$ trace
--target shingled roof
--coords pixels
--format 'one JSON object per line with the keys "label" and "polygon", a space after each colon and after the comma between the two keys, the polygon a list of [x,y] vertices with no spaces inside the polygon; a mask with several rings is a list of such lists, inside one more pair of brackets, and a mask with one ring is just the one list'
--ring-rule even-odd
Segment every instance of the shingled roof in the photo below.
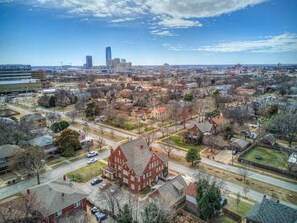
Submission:
{"label": "shingled roof", "polygon": [[261,203],[259,203],[253,206],[253,207],[250,211],[246,213],[246,218],[259,223],[297,223],[297,210],[293,208],[287,206],[283,204],[273,200],[264,197]]}
{"label": "shingled roof", "polygon": [[15,145],[11,145],[8,144],[0,146],[0,158],[4,158],[13,156],[19,149],[20,151],[20,147],[19,147]]}
{"label": "shingled roof", "polygon": [[36,209],[40,211],[44,216],[49,216],[64,208],[69,206],[87,197],[87,194],[80,189],[71,184],[70,182],[62,179],[59,179],[52,181],[39,185],[33,187],[29,189],[30,194],[33,193],[40,202],[42,207],[36,207]]}

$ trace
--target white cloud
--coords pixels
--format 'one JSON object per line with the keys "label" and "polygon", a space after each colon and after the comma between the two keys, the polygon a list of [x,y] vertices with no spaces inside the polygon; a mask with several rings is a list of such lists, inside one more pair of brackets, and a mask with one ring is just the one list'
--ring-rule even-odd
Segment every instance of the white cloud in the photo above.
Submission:
{"label": "white cloud", "polygon": [[[52,7],[66,10],[71,16],[76,15],[106,19],[113,22],[125,22],[134,20],[138,18],[144,19],[148,25],[158,26],[158,28],[178,28],[199,27],[203,25],[196,19],[218,16],[229,13],[262,3],[267,0],[181,0],[102,0],[25,0],[26,4],[33,4],[34,6],[45,7]],[[22,2],[19,0],[0,0],[0,2]]]}
{"label": "white cloud", "polygon": [[174,34],[170,31],[166,30],[162,31],[163,30],[153,30],[152,29],[151,34],[161,36],[175,36],[175,34]]}
{"label": "white cloud", "polygon": [[175,28],[185,28],[198,26],[200,27],[203,25],[200,22],[196,21],[187,20],[178,18],[165,18],[158,22],[158,26],[159,25],[166,27]]}
{"label": "white cloud", "polygon": [[178,51],[197,51],[225,53],[243,52],[262,53],[267,53],[288,52],[292,52],[297,51],[297,34],[284,33],[284,34],[273,36],[261,37],[255,40],[239,41],[227,42],[221,43],[214,45],[208,46],[204,46],[197,48],[189,47],[175,46],[168,44],[163,44],[163,46],[169,50]]}
{"label": "white cloud", "polygon": [[193,50],[212,52],[242,52],[246,51],[253,52],[282,52],[297,51],[297,34],[292,34],[286,33],[280,35],[261,38],[262,39],[247,41],[236,41],[232,42],[220,43],[216,45],[210,46],[206,46],[199,48]]}

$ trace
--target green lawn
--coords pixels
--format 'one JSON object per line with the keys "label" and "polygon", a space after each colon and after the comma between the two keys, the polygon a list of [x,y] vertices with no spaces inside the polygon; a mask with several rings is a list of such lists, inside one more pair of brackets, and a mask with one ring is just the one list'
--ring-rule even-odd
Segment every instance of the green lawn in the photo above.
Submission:
{"label": "green lawn", "polygon": [[214,221],[211,222],[218,223],[235,223],[237,222],[232,219],[224,215],[219,217],[218,217],[212,220]]}
{"label": "green lawn", "polygon": [[151,131],[155,129],[154,127],[145,127],[144,130],[146,132]]}
{"label": "green lawn", "polygon": [[169,141],[173,142],[176,145],[180,147],[186,148],[184,149],[196,148],[200,149],[200,146],[194,146],[190,144],[186,143],[182,141],[183,139],[183,137],[178,135],[174,135],[169,137]]}
{"label": "green lawn", "polygon": [[[247,153],[244,157],[246,159],[255,162],[263,164],[277,168],[283,169],[285,168],[284,161],[288,159],[289,154],[285,154],[285,158],[284,159],[284,154],[280,151],[262,147],[256,146]],[[255,158],[257,155],[262,157],[262,159],[257,159]]]}
{"label": "green lawn", "polygon": [[102,167],[106,166],[106,164],[102,162],[98,161],[99,162],[94,163],[78,169],[74,171],[70,172],[66,174],[69,178],[78,182],[86,182],[102,173]]}
{"label": "green lawn", "polygon": [[225,208],[243,217],[245,216],[246,212],[247,212],[252,209],[252,205],[246,202],[242,199],[241,200],[237,208],[236,199],[237,198],[232,197],[228,197],[228,202],[225,206]]}

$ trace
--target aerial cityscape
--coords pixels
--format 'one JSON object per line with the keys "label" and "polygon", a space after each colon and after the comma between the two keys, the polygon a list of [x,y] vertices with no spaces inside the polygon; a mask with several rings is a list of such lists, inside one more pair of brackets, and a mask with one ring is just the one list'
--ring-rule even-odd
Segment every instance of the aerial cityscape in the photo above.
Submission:
{"label": "aerial cityscape", "polygon": [[297,2],[293,0],[186,0],[182,1],[172,0],[0,0],[0,223],[194,223],[297,223]]}

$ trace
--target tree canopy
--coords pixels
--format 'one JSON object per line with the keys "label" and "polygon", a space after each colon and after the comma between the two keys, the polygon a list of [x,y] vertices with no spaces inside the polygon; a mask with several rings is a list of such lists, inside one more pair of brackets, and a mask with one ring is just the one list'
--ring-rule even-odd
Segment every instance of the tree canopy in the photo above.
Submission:
{"label": "tree canopy", "polygon": [[77,131],[70,129],[66,129],[61,132],[60,136],[57,137],[54,142],[55,144],[62,153],[63,156],[73,156],[77,150],[81,149],[80,143],[79,140],[79,134]]}
{"label": "tree canopy", "polygon": [[194,163],[201,160],[201,159],[198,148],[194,147],[193,147],[189,149],[186,155],[186,158],[187,162],[191,162],[193,167],[194,165]]}

